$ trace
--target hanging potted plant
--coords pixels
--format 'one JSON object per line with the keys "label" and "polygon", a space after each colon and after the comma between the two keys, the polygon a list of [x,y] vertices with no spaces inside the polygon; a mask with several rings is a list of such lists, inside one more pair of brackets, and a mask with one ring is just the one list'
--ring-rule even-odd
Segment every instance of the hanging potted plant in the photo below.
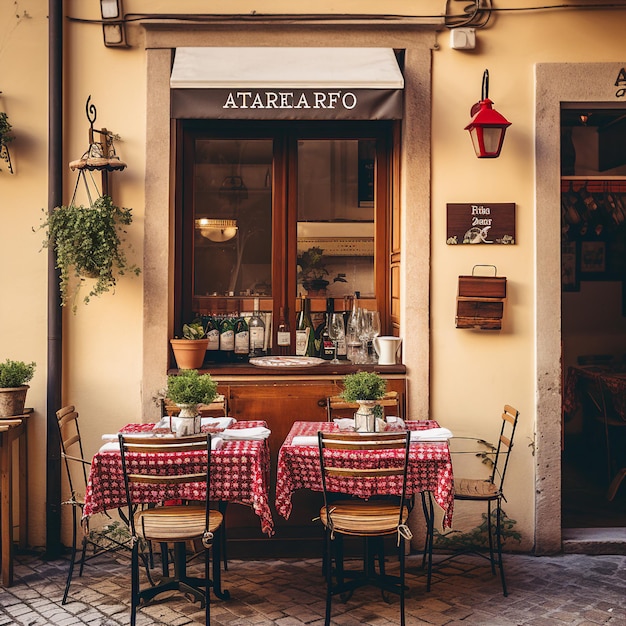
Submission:
{"label": "hanging potted plant", "polygon": [[193,322],[189,324],[184,324],[182,330],[183,338],[174,338],[169,340],[179,369],[183,369],[187,370],[201,368],[207,351],[209,341],[204,328],[200,322]]}
{"label": "hanging potted plant", "polygon": [[[63,306],[72,300],[74,313],[76,309],[75,301],[79,290],[86,278],[96,279],[89,291],[82,300],[86,304],[94,297],[115,288],[117,275],[123,275],[128,272],[138,275],[141,270],[135,265],[129,263],[123,248],[125,229],[132,221],[131,209],[121,208],[115,205],[110,197],[105,195],[98,198],[88,207],[72,204],[58,207],[47,217],[40,227],[46,230],[46,237],[43,243],[43,247],[53,246],[56,254],[56,265],[60,272],[60,286]],[[71,284],[73,277],[80,279],[74,288]]]}
{"label": "hanging potted plant", "polygon": [[166,397],[180,408],[180,412],[176,419],[176,435],[181,436],[200,432],[201,422],[198,410],[198,404],[211,404],[217,395],[217,382],[213,380],[209,374],[200,375],[198,371],[194,369],[183,370],[177,375],[168,376],[166,392]]}
{"label": "hanging potted plant", "polygon": [[340,395],[345,401],[359,404],[359,408],[355,414],[355,431],[360,432],[376,432],[376,419],[382,416],[382,407],[376,403],[385,396],[387,381],[375,372],[366,372],[362,371],[343,377],[344,390]]}
{"label": "hanging potted plant", "polygon": [[22,361],[14,361],[7,359],[4,363],[0,363],[0,418],[10,417],[22,414],[24,410],[26,395],[29,388],[27,384],[32,378],[34,374],[36,365],[34,362],[28,364]]}

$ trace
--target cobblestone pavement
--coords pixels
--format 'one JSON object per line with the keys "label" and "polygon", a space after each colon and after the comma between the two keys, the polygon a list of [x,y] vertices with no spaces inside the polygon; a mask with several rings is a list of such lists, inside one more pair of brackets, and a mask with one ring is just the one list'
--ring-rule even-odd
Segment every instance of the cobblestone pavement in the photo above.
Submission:
{"label": "cobblestone pavement", "polygon": [[[486,561],[478,557],[465,556],[449,562],[434,574],[431,592],[425,592],[425,577],[419,568],[421,557],[411,555],[408,559],[406,618],[408,625],[463,626],[563,625],[588,626],[595,624],[626,626],[626,556],[567,554],[549,557],[507,554],[505,559],[509,596],[503,597],[498,577],[492,576]],[[48,562],[33,554],[17,556],[14,585],[7,589],[0,588],[0,626],[11,625],[109,626],[129,624],[129,562],[125,557],[105,555],[87,564],[83,577],[73,580],[67,605],[60,605],[68,566],[65,559]],[[321,574],[321,562],[316,559],[231,560],[222,585],[232,593],[229,601],[214,600],[211,605],[211,624],[233,626],[277,624],[281,626],[322,625],[324,612],[324,581]],[[375,588],[361,588],[345,604],[337,599],[333,604],[333,624],[348,626],[363,624],[390,626],[399,623],[399,602],[395,596],[386,604]],[[204,623],[204,610],[178,594],[140,609],[136,626],[164,625],[193,626]]]}

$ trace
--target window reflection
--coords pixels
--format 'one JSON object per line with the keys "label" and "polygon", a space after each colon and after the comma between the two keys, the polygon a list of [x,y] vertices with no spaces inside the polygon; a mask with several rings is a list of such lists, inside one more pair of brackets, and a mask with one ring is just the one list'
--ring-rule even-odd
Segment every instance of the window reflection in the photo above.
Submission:
{"label": "window reflection", "polygon": [[198,139],[195,143],[195,156],[193,198],[195,235],[194,240],[194,296],[211,296],[271,295],[272,215],[272,203],[271,174],[273,151],[271,140],[210,140]]}
{"label": "window reflection", "polygon": [[298,142],[298,295],[319,296],[340,298],[358,291],[365,297],[375,297],[374,276],[374,198],[375,140],[335,139],[331,140],[302,140]]}

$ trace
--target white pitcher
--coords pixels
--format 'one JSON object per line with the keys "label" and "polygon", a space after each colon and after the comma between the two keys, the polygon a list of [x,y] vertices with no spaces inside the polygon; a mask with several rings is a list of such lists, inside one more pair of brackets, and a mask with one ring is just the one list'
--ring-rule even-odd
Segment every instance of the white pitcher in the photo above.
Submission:
{"label": "white pitcher", "polygon": [[401,338],[392,336],[378,336],[373,339],[373,345],[379,357],[378,364],[381,365],[392,365],[396,364],[396,356],[400,347],[402,340]]}

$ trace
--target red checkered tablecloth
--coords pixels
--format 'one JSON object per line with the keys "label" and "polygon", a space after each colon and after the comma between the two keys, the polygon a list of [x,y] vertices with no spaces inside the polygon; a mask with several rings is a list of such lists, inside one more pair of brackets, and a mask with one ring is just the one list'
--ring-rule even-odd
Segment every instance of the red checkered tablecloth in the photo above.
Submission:
{"label": "red checkered tablecloth", "polygon": [[[269,448],[266,440],[226,440],[221,448],[211,452],[211,496],[213,500],[244,504],[251,507],[260,519],[262,531],[270,536],[274,533],[272,516],[269,504],[268,488],[269,476]],[[84,518],[103,511],[126,506],[120,451],[100,451],[93,458],[85,497]],[[193,489],[186,491],[178,487],[175,492],[167,492],[152,485],[147,485],[143,500],[147,503],[176,499],[202,500],[205,496],[204,490]],[[194,471],[194,455],[189,453],[168,453],[187,471]],[[151,431],[155,424],[128,424],[120,432],[134,433]],[[262,421],[239,421],[230,428],[248,428],[267,425]]]}
{"label": "red checkered tablecloth", "polygon": [[[317,446],[292,445],[292,441],[295,436],[316,436],[318,431],[333,431],[338,429],[336,424],[328,422],[295,422],[279,452],[278,459],[276,485],[276,509],[282,517],[288,520],[292,509],[291,495],[298,489],[308,489],[314,491],[322,491],[321,477],[319,463],[319,450]],[[444,510],[443,526],[447,529],[451,526],[454,496],[452,464],[449,447],[447,441],[440,442],[415,442],[411,444],[407,486],[407,494],[411,495],[427,491],[431,493],[435,502]],[[341,491],[363,497],[367,497],[379,494],[398,494],[402,487],[396,476],[378,480],[369,493],[352,492],[349,485]],[[437,421],[429,420],[422,421],[406,421],[406,427],[411,430],[421,430],[438,427]],[[342,451],[334,451],[333,454],[347,454]]]}

